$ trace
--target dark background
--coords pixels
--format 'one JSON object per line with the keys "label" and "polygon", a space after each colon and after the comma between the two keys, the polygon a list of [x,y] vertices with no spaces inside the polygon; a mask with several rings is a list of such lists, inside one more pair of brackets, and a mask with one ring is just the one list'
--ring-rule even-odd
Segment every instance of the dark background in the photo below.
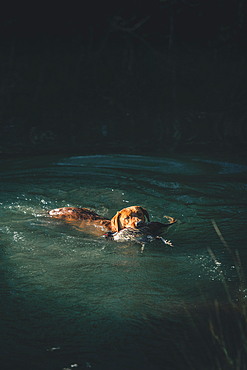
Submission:
{"label": "dark background", "polygon": [[0,156],[71,153],[76,154],[101,153],[118,153],[163,155],[167,153],[225,153],[235,156],[245,156],[247,140],[247,95],[246,0],[156,0],[138,1],[119,0],[115,1],[97,1],[74,3],[34,3],[32,8],[20,2],[18,7],[11,4],[0,16],[0,66],[1,70],[0,87]]}

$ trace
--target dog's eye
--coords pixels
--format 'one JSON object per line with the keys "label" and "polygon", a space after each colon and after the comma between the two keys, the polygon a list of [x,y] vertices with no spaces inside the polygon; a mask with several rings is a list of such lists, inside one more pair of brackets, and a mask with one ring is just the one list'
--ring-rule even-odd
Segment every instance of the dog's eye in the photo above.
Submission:
{"label": "dog's eye", "polygon": [[127,217],[125,217],[126,220],[130,218],[128,215]]}

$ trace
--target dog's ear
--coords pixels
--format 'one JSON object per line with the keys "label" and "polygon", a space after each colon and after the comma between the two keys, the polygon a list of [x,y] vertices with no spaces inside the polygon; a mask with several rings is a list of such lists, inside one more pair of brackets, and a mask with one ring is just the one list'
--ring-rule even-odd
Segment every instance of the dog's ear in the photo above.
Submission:
{"label": "dog's ear", "polygon": [[112,229],[117,231],[118,233],[120,229],[119,221],[119,218],[121,214],[122,213],[118,211],[116,215],[111,219],[111,223]]}
{"label": "dog's ear", "polygon": [[146,215],[148,222],[150,222],[150,220],[148,212],[145,208],[141,207],[140,207],[142,210],[145,217]]}

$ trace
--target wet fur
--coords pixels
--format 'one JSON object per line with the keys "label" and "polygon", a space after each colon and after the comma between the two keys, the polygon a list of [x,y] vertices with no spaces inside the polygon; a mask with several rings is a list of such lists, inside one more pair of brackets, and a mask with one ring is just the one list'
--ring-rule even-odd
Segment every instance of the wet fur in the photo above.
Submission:
{"label": "wet fur", "polygon": [[55,209],[48,212],[50,216],[58,219],[62,219],[69,223],[74,224],[78,228],[83,229],[88,232],[97,235],[102,235],[106,232],[118,232],[123,229],[129,227],[133,228],[137,228],[141,226],[145,226],[147,218],[148,223],[150,220],[149,215],[146,209],[140,206],[130,206],[132,207],[125,208],[118,212],[112,219],[108,219],[97,214],[97,213],[86,208],[64,207]]}

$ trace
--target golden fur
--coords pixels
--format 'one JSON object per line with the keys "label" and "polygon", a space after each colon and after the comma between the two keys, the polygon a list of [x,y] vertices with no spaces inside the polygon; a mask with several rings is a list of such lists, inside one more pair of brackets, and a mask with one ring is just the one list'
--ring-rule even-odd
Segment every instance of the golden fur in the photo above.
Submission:
{"label": "golden fur", "polygon": [[93,234],[102,235],[107,232],[118,232],[123,229],[129,227],[136,229],[141,226],[145,226],[147,218],[148,223],[150,221],[149,216],[147,210],[140,206],[132,206],[123,209],[116,214],[112,219],[108,219],[104,217],[98,215],[97,213],[86,208],[81,208],[67,207],[59,208],[49,211],[49,215],[55,218],[63,219],[67,222],[72,224]]}

